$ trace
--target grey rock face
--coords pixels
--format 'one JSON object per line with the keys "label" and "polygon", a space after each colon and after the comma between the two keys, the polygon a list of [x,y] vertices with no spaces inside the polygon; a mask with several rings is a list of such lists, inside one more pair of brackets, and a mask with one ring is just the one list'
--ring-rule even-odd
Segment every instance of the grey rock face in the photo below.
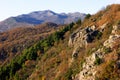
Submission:
{"label": "grey rock face", "polygon": [[95,60],[98,58],[102,59],[104,56],[103,48],[101,48],[99,49],[93,53],[93,54],[88,57],[86,57],[85,62],[83,65],[83,67],[82,71],[79,71],[81,72],[74,77],[76,78],[72,80],[95,80],[95,75],[97,71],[96,72],[97,66],[95,64]]}
{"label": "grey rock face", "polygon": [[[105,61],[104,60],[106,54],[105,53],[104,47],[109,48],[113,48],[114,47],[114,43],[117,42],[115,41],[120,39],[120,35],[117,34],[118,29],[119,31],[118,26],[113,26],[113,28],[112,32],[115,32],[110,34],[112,35],[109,36],[109,40],[108,38],[103,44],[103,47],[101,47],[97,50],[94,52],[89,56],[85,58],[85,62],[83,64],[82,69],[79,74],[77,74],[73,80],[95,80],[95,78],[97,71],[97,65],[95,63],[98,57],[101,61]],[[120,68],[120,61],[119,57],[117,63],[116,61],[117,68]]]}
{"label": "grey rock face", "polygon": [[[74,49],[72,57],[77,56],[79,52],[79,49],[82,47],[86,47],[88,43],[91,43],[97,35],[99,31],[94,29],[95,28],[87,27],[83,29],[79,29],[70,36],[68,45],[74,48]],[[93,27],[93,26],[92,25],[92,27]]]}

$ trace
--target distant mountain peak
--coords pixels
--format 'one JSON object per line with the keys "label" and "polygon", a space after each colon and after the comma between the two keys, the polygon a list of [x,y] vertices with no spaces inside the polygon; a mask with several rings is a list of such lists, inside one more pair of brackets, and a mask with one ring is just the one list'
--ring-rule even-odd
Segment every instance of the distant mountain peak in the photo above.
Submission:
{"label": "distant mountain peak", "polygon": [[56,15],[56,13],[54,12],[49,10],[45,10],[45,11],[48,16]]}
{"label": "distant mountain peak", "polygon": [[51,10],[45,10],[41,12],[45,12],[56,13]]}
{"label": "distant mountain peak", "polygon": [[78,13],[74,12],[76,13],[67,13],[69,14],[65,13],[57,13],[50,10],[46,10],[42,11],[38,11],[32,12],[28,14],[23,14],[15,17],[11,17],[1,22],[0,23],[0,32],[1,32],[14,28],[19,27],[32,26],[48,22],[50,22],[58,24],[68,24],[72,22],[74,22],[78,20],[80,18],[83,20],[86,15],[82,13],[76,12]]}

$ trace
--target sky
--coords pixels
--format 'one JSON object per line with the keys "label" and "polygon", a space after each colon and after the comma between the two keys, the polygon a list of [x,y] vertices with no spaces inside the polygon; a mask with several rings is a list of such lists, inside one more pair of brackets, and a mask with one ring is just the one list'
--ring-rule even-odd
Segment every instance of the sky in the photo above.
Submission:
{"label": "sky", "polygon": [[113,4],[115,3],[120,4],[120,0],[0,0],[0,21],[1,21],[9,17],[13,16],[22,15],[20,14],[25,14],[35,11],[50,10],[51,10],[57,13],[61,13],[63,12],[67,13],[72,12],[76,12],[87,13],[94,14],[101,9],[107,6],[108,5]]}

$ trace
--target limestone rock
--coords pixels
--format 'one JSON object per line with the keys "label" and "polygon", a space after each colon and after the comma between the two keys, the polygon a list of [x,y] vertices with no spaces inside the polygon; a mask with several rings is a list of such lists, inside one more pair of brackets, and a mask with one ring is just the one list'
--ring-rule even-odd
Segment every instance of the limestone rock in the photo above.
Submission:
{"label": "limestone rock", "polygon": [[95,30],[96,28],[96,26],[94,25],[90,27],[92,28],[90,29]]}
{"label": "limestone rock", "polygon": [[104,53],[102,48],[100,49],[99,49],[91,55],[90,56],[86,58],[84,65],[83,63],[83,68],[81,72],[80,70],[80,73],[76,75],[75,79],[72,80],[95,80],[95,75],[97,71],[96,72],[97,66],[95,64],[96,57],[97,59],[98,57],[102,59],[104,57]]}
{"label": "limestone rock", "polygon": [[105,41],[103,45],[108,48],[111,47],[109,48],[113,48],[114,44],[118,38],[119,39],[120,39],[120,35],[110,35],[109,39]]}
{"label": "limestone rock", "polygon": [[120,30],[120,25],[116,26],[117,25],[113,26],[112,34],[117,34],[117,31]]}
{"label": "limestone rock", "polygon": [[72,57],[74,57],[78,55],[79,51],[79,50],[81,47],[85,47],[86,49],[87,44],[92,42],[97,35],[99,31],[97,30],[95,30],[95,26],[94,25],[91,27],[87,27],[83,29],[81,29],[81,28],[76,31],[70,36],[68,45],[73,47],[74,48]]}
{"label": "limestone rock", "polygon": [[[119,35],[116,33],[118,29],[118,27],[117,26],[113,26],[114,34],[112,33],[109,37],[103,44],[104,47],[102,47],[100,47],[97,51],[93,52],[90,56],[86,57],[85,62],[83,64],[82,69],[79,74],[77,74],[73,80],[95,80],[95,78],[97,71],[97,65],[95,63],[98,58],[102,61],[104,61],[105,56],[105,52],[104,48],[105,46],[107,48],[113,48],[115,43],[116,43],[116,41],[120,39],[120,35]],[[94,32],[98,30],[96,30],[88,29],[87,34],[84,34],[87,36],[84,38],[88,44],[87,38],[89,37],[92,38],[93,37],[97,35],[97,32]],[[118,69],[119,68],[120,70],[120,57],[119,59],[116,63]],[[103,24],[105,25],[101,26],[102,29],[104,29],[106,24]],[[75,43],[73,40],[74,44],[75,44]],[[94,36],[93,35],[94,33]]]}

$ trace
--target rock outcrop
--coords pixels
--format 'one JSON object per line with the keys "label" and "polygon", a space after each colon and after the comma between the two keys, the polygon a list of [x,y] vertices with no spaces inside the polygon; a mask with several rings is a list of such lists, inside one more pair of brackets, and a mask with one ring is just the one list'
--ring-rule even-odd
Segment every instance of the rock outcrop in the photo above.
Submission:
{"label": "rock outcrop", "polygon": [[113,26],[112,34],[117,34],[118,30],[120,30],[120,25],[116,26],[117,25]]}
{"label": "rock outcrop", "polygon": [[113,26],[113,29],[111,35],[110,34],[109,39],[104,42],[104,46],[108,47],[113,48],[115,43],[116,43],[116,41],[120,39],[120,35],[118,34],[117,33],[119,29],[120,31],[120,26]]}
{"label": "rock outcrop", "polygon": [[79,52],[79,50],[81,47],[85,47],[86,48],[88,43],[91,43],[98,34],[100,32],[94,28],[96,28],[94,24],[93,26],[84,28],[85,29],[81,29],[81,28],[76,31],[70,36],[68,45],[73,47],[74,48],[72,57],[77,56]]}
{"label": "rock outcrop", "polygon": [[103,45],[108,48],[111,47],[109,48],[113,48],[115,43],[116,43],[116,41],[120,39],[120,35],[110,35],[109,39],[105,41]]}
{"label": "rock outcrop", "polygon": [[76,76],[74,80],[95,80],[95,75],[97,71],[96,72],[97,66],[97,64],[95,63],[97,59],[100,59],[102,63],[102,60],[105,54],[104,55],[103,48],[100,49],[99,49],[91,55],[88,57],[86,57],[85,62],[83,65],[82,71],[79,71],[81,72],[77,75]]}
{"label": "rock outcrop", "polygon": [[[105,55],[106,51],[105,53],[105,48],[110,48],[110,49],[114,47],[114,43],[118,40],[120,39],[120,35],[117,34],[118,28],[117,26],[113,26],[113,29],[111,35],[109,37],[109,39],[108,39],[104,42],[102,47],[101,47],[96,51],[94,52],[89,56],[85,58],[85,62],[83,64],[82,69],[79,74],[77,74],[73,80],[95,80],[96,75],[97,71],[97,69],[98,65],[102,63],[103,61],[104,63],[104,59],[106,54]],[[120,69],[120,60],[119,61],[118,59],[117,64]],[[83,40],[87,42],[85,43],[88,43],[87,40]],[[79,44],[79,42],[76,43],[77,44]],[[75,42],[73,41],[74,43],[75,45]],[[92,31],[93,32],[96,30]]]}

